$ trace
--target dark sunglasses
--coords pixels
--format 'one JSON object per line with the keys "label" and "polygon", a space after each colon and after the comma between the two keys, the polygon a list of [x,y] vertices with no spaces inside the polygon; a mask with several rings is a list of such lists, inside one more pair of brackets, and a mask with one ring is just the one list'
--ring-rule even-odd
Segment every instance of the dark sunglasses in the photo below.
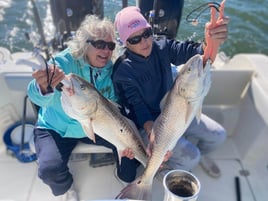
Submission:
{"label": "dark sunglasses", "polygon": [[95,41],[91,40],[87,40],[86,42],[91,44],[91,45],[97,49],[105,49],[107,46],[109,50],[113,51],[115,48],[116,44],[113,42],[107,42],[103,40],[97,40]]}
{"label": "dark sunglasses", "polygon": [[140,35],[135,36],[131,38],[128,38],[127,41],[132,45],[133,45],[137,44],[141,42],[142,38],[146,39],[150,37],[151,35],[152,37],[152,30],[153,29],[149,28],[147,29]]}

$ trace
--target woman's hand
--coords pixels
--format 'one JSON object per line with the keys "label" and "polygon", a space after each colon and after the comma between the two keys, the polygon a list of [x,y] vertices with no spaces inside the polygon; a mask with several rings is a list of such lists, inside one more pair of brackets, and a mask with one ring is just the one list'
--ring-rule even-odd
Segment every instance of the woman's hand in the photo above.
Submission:
{"label": "woman's hand", "polygon": [[224,6],[225,0],[222,1],[220,8],[219,7],[220,11],[218,18],[216,16],[216,9],[213,7],[211,7],[211,18],[210,22],[207,23],[205,27],[205,41],[206,43],[204,51],[204,64],[209,59],[213,62],[215,59],[219,48],[224,42],[227,39],[228,35],[228,28],[229,18],[224,16]]}
{"label": "woman's hand", "polygon": [[51,66],[51,67],[48,68],[48,75],[46,69],[36,70],[32,73],[33,78],[35,78],[37,83],[38,83],[41,90],[42,94],[46,94],[48,85],[50,84],[51,87],[54,88],[65,78],[65,73],[59,67],[55,66],[55,68]]}

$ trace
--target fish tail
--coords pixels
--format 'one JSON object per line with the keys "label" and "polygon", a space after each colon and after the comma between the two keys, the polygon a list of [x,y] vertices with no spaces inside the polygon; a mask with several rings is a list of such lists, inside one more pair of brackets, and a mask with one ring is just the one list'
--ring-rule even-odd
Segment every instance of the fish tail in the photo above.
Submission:
{"label": "fish tail", "polygon": [[115,199],[125,199],[142,200],[151,200],[152,196],[152,184],[144,184],[141,182],[141,178],[139,177],[133,182],[129,184],[124,188],[121,191],[116,197]]}

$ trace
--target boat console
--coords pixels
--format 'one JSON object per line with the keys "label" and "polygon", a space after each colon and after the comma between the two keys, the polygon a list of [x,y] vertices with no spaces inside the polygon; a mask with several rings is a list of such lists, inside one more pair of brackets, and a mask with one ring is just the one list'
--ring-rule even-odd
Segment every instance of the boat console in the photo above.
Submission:
{"label": "boat console", "polygon": [[153,29],[154,35],[160,36],[164,36],[168,38],[176,38],[177,33],[178,31],[182,13],[184,2],[184,0],[169,0],[168,2],[165,0],[152,1],[144,0],[138,0],[138,5],[140,8],[142,13],[151,25]]}
{"label": "boat console", "polygon": [[50,0],[50,7],[54,25],[56,29],[55,36],[52,42],[53,49],[58,50],[62,50],[66,47],[65,42],[71,39],[74,33],[80,25],[81,22],[87,14],[95,14],[102,18],[104,14],[103,0],[94,1],[82,0]]}
{"label": "boat console", "polygon": [[[94,14],[103,19],[104,13],[104,5],[103,0],[94,1],[82,0],[50,0],[51,13],[53,19],[53,23],[56,29],[54,37],[51,43],[54,50],[63,50],[66,46],[65,42],[71,39],[73,35],[86,15],[90,14]],[[151,25],[153,27],[154,35],[159,36],[170,38],[175,38],[177,34],[181,18],[184,2],[184,0],[173,0],[168,3],[164,0],[153,1],[143,0],[137,0],[137,6],[140,7],[142,13]],[[122,7],[128,6],[128,1],[122,0]]]}

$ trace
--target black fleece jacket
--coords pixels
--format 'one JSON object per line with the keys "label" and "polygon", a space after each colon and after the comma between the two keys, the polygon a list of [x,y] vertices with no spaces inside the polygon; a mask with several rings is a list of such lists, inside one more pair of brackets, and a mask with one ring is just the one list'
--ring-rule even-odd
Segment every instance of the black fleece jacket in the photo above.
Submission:
{"label": "black fleece jacket", "polygon": [[127,116],[134,121],[138,128],[143,128],[144,123],[150,120],[154,121],[160,113],[160,102],[167,91],[171,88],[173,81],[172,77],[171,64],[176,65],[180,65],[186,63],[186,61],[196,54],[203,54],[202,45],[199,43],[195,43],[191,41],[187,41],[181,42],[173,40],[162,39],[154,41],[152,51],[149,57],[145,58],[130,51],[126,50],[124,58],[115,64],[112,78],[114,83],[116,93],[120,100],[121,104],[125,110]]}

